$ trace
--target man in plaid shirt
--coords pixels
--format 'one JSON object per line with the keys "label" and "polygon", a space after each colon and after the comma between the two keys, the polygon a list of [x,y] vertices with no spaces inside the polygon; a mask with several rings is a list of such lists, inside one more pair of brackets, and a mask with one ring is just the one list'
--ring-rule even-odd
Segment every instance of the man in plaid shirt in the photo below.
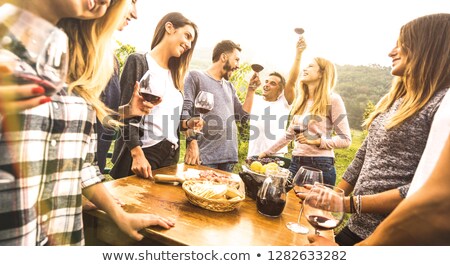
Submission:
{"label": "man in plaid shirt", "polygon": [[[116,27],[114,23],[106,23],[102,20],[98,22],[100,33],[94,36],[86,34],[95,24],[86,23],[81,25],[73,21],[65,30],[71,30],[70,37],[82,35],[83,37],[72,43],[70,59],[74,62],[69,70],[72,82],[81,80],[73,91],[72,96],[68,96],[65,90],[50,99],[44,95],[44,88],[34,84],[14,85],[2,83],[2,75],[11,75],[5,72],[5,61],[0,60],[0,149],[0,245],[84,245],[82,215],[82,193],[100,209],[106,211],[124,233],[136,240],[143,239],[138,230],[153,225],[158,225],[168,229],[174,225],[173,221],[151,214],[129,214],[122,209],[108,192],[102,182],[103,177],[92,163],[96,146],[95,124],[97,111],[103,109],[92,104],[99,93],[95,88],[96,84],[101,90],[106,85],[94,78],[82,79],[81,77],[96,77],[108,72],[107,61],[93,51],[91,46],[85,47],[81,44],[83,40],[96,44],[95,49],[102,50],[105,43],[98,40],[109,40]],[[31,8],[37,14],[46,16],[45,19],[54,24],[68,14],[72,17],[83,17],[87,14],[94,18],[105,14],[104,5],[111,3],[104,18],[123,19],[121,15],[128,1],[98,0],[89,2],[91,6],[87,7],[83,1],[36,0],[14,2],[25,8]],[[78,67],[91,60],[103,66],[95,69],[85,67],[80,73]],[[48,13],[48,6],[54,7],[54,12]],[[132,109],[131,102],[123,111]],[[38,106],[21,112],[18,111],[33,106]],[[140,111],[148,112],[151,105]]]}
{"label": "man in plaid shirt", "polygon": [[96,144],[95,124],[96,116],[94,109],[81,97],[55,95],[50,102],[14,115],[2,117],[0,128],[0,196],[0,245],[84,245],[82,217],[81,192],[101,209],[105,210],[124,232],[138,240],[142,238],[136,231],[150,225],[158,225],[168,228],[174,225],[171,221],[152,214],[129,214],[122,210],[105,188],[101,182],[103,178],[96,166],[92,165]]}

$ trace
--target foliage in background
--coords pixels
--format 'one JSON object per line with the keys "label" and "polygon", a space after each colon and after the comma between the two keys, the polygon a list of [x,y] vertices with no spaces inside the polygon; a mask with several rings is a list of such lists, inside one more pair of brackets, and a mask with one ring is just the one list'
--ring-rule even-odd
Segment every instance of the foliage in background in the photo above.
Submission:
{"label": "foliage in background", "polygon": [[341,66],[337,65],[338,81],[336,88],[336,92],[341,95],[345,104],[348,115],[349,124],[351,128],[360,130],[362,129],[361,125],[363,121],[362,115],[368,106],[368,102],[376,103],[380,100],[382,96],[388,92],[392,82],[391,68],[378,65],[360,66],[347,65]]}
{"label": "foliage in background", "polygon": [[122,73],[122,70],[128,56],[129,55],[136,52],[136,48],[133,46],[128,44],[124,44],[119,41],[116,41],[118,46],[120,46],[116,49],[115,53],[117,58],[119,62],[120,68],[120,73]]}

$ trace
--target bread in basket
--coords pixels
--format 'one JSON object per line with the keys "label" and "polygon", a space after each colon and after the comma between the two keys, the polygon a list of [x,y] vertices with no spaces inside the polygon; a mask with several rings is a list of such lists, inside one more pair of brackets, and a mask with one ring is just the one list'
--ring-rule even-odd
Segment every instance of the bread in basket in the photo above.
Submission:
{"label": "bread in basket", "polygon": [[188,199],[192,204],[212,211],[219,212],[228,212],[233,210],[239,207],[241,203],[245,198],[245,193],[242,185],[238,188],[235,187],[228,184],[219,183],[208,181],[185,181],[182,186]]}

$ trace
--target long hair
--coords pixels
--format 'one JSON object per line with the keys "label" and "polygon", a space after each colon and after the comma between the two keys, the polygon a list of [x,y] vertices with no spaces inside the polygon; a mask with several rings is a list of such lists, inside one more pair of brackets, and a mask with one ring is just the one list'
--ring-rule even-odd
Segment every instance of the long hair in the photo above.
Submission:
{"label": "long hair", "polygon": [[380,100],[375,109],[363,125],[368,127],[379,114],[388,110],[397,99],[403,98],[397,111],[385,127],[389,129],[397,126],[420,110],[430,99],[436,92],[450,86],[450,14],[443,13],[424,16],[411,21],[401,28],[398,43],[406,57],[406,62],[405,71],[403,76],[394,78],[390,91]]}
{"label": "long hair", "polygon": [[114,62],[112,42],[112,35],[123,21],[129,6],[129,0],[118,0],[116,1],[111,1],[111,5],[107,10],[104,16],[100,18],[91,20],[67,19],[63,19],[58,24],[67,34],[69,38],[69,69],[68,73],[69,93],[75,92],[82,97],[93,106],[96,111],[98,119],[103,122],[105,117],[114,112],[108,109],[100,99],[100,95],[109,82],[114,70]]}
{"label": "long hair", "polygon": [[[318,65],[322,74],[322,77],[319,82],[318,86],[315,91],[313,97],[313,105],[310,111],[311,114],[315,115],[326,116],[327,114],[327,108],[331,101],[330,97],[331,93],[334,89],[337,82],[337,73],[336,68],[334,64],[328,60],[317,56],[314,60]],[[296,115],[303,114],[305,110],[307,102],[310,96],[309,94],[308,85],[300,81],[300,87],[301,91],[300,95],[293,108],[291,114]]]}
{"label": "long hair", "polygon": [[198,38],[198,29],[196,24],[189,20],[180,13],[178,12],[172,12],[165,15],[158,23],[155,30],[151,46],[151,50],[158,45],[162,41],[164,37],[166,32],[165,25],[167,22],[171,22],[175,29],[183,27],[187,25],[192,26],[195,32],[194,38],[191,44],[191,48],[179,57],[171,57],[169,60],[169,67],[173,80],[174,85],[178,90],[182,91],[184,87],[184,78],[189,66],[190,61]]}

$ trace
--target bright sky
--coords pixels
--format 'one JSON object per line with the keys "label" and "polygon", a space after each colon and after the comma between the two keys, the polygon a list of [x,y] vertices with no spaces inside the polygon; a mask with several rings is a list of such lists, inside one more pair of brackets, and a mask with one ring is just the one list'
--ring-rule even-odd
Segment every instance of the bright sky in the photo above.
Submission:
{"label": "bright sky", "polygon": [[169,12],[178,11],[198,25],[200,31],[197,46],[212,49],[217,42],[226,39],[230,39],[240,44],[243,49],[241,56],[243,62],[256,63],[283,72],[289,71],[295,52],[295,46],[298,38],[294,31],[297,26],[305,29],[304,35],[308,45],[304,55],[303,63],[313,56],[321,56],[341,65],[345,64],[360,65],[377,64],[388,66],[392,63],[387,55],[395,44],[401,26],[414,18],[433,13],[450,13],[450,0],[317,0],[184,0],[137,0],[138,20],[131,21],[128,27],[116,35],[121,42],[133,45],[141,52],[149,49],[154,30],[158,21]]}

